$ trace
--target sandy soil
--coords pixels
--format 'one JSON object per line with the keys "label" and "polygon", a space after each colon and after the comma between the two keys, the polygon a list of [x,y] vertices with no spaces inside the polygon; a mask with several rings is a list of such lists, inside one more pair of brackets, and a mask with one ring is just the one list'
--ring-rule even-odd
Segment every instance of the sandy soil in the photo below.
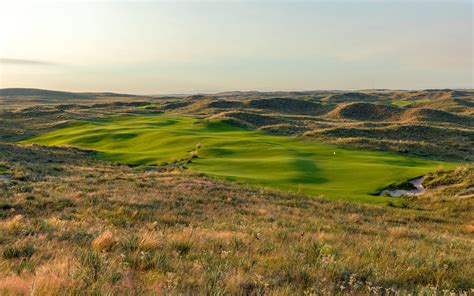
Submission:
{"label": "sandy soil", "polygon": [[416,196],[424,194],[426,190],[425,189],[422,184],[423,180],[424,181],[425,177],[420,177],[420,178],[410,181],[411,185],[412,183],[416,189],[410,190],[404,190],[400,189],[396,190],[385,190],[381,191],[380,195],[383,196],[387,195],[392,197],[409,196]]}

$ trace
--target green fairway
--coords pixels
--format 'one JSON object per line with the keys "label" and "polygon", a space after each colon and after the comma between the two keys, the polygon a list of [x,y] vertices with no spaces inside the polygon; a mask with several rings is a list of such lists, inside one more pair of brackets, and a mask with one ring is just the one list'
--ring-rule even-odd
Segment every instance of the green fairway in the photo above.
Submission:
{"label": "green fairway", "polygon": [[202,122],[192,117],[160,115],[156,116],[143,116],[111,117],[99,120],[73,123],[68,126],[22,142],[61,146],[75,146],[98,151],[99,158],[119,163],[135,165],[160,165],[182,159],[188,159],[195,150],[199,158],[195,158],[187,165],[191,170],[232,180],[284,190],[290,190],[313,195],[324,195],[329,198],[376,203],[383,203],[387,198],[369,195],[377,190],[395,181],[400,181],[419,176],[442,167],[451,167],[455,164],[385,153],[343,148],[332,145],[309,142],[293,138],[269,135],[256,131],[249,131],[221,122]]}

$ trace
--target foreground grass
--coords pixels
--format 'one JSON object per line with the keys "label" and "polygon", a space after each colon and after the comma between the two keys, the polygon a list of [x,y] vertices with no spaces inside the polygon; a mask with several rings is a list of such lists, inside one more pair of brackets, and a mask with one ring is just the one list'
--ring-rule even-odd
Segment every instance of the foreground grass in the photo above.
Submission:
{"label": "foreground grass", "polygon": [[184,165],[195,171],[232,180],[314,195],[324,195],[330,198],[377,203],[385,203],[387,198],[370,195],[389,184],[420,176],[442,167],[449,168],[454,164],[392,154],[344,148],[320,143],[311,143],[292,138],[268,135],[257,131],[249,131],[220,122],[200,122],[192,117],[162,116],[141,116],[113,117],[106,119],[73,123],[67,127],[56,130],[25,141],[22,143],[37,143],[49,145],[71,145],[98,151],[99,158],[115,162],[136,165],[156,165],[173,164]]}
{"label": "foreground grass", "polygon": [[177,294],[291,295],[296,294],[331,295],[389,295],[409,293],[468,293],[474,286],[472,201],[448,199],[435,204],[416,203],[416,208],[375,207],[256,189],[178,171],[146,173],[97,161],[78,151],[55,148],[27,147],[0,144],[0,157],[10,168],[12,181],[0,183],[0,295],[116,294],[135,295]]}

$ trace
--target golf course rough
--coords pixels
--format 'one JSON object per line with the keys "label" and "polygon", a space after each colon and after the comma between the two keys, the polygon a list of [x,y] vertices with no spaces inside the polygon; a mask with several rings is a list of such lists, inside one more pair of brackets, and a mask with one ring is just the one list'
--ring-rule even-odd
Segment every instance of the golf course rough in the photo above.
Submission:
{"label": "golf course rough", "polygon": [[187,165],[191,170],[235,181],[282,190],[298,192],[316,196],[323,195],[328,198],[371,203],[385,203],[387,198],[370,194],[394,182],[414,178],[441,168],[452,168],[456,164],[387,153],[344,148],[333,145],[305,141],[295,138],[270,135],[257,131],[250,131],[219,121],[207,122],[193,117],[164,115],[144,116],[140,115],[112,116],[104,119],[75,122],[61,128],[22,142],[59,146],[72,146],[96,150],[98,158],[118,163],[134,165],[161,165],[185,158],[190,158],[190,153],[197,153],[197,158]]}

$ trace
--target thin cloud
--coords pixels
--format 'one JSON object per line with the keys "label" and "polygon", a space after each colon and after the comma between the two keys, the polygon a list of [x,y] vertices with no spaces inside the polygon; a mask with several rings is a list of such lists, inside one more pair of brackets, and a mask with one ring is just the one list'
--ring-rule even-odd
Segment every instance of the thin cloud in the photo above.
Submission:
{"label": "thin cloud", "polygon": [[23,59],[9,58],[0,58],[0,65],[17,65],[36,66],[56,66],[59,64],[55,63],[46,61],[36,60]]}

